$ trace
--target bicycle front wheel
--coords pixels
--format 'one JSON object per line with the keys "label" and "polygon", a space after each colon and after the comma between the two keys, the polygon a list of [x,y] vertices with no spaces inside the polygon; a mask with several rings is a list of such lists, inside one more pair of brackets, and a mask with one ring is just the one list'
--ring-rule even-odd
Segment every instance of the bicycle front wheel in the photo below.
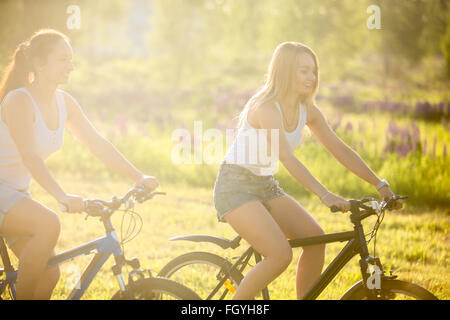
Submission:
{"label": "bicycle front wheel", "polygon": [[3,300],[14,300],[15,298],[15,294],[13,289],[11,286],[11,284],[7,284],[6,281],[2,280],[0,280],[0,301]]}
{"label": "bicycle front wheel", "polygon": [[[231,299],[237,287],[244,276],[236,269],[232,269],[232,264],[227,260],[217,255],[206,252],[191,252],[177,257],[172,260],[159,272],[158,276],[172,279],[186,286],[194,291],[203,299],[211,299],[216,300]],[[225,280],[222,285],[218,284],[225,278]]]}
{"label": "bicycle front wheel", "polygon": [[143,278],[133,282],[132,286],[128,285],[125,292],[121,292],[120,290],[113,295],[112,300],[200,300],[201,298],[193,291],[179,283],[168,279],[156,277],[149,278]]}
{"label": "bicycle front wheel", "polygon": [[365,288],[362,281],[358,282],[349,289],[341,298],[341,300],[437,300],[437,298],[429,291],[417,285],[405,281],[388,279],[382,279],[381,284],[381,290],[377,296],[373,296],[367,288]]}

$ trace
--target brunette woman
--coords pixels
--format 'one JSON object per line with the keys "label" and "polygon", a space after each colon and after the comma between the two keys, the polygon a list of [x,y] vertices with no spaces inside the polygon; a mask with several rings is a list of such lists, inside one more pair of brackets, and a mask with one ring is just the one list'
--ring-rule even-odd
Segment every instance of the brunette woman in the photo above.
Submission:
{"label": "brunette woman", "polygon": [[31,177],[59,202],[67,206],[69,213],[81,212],[84,207],[84,200],[80,196],[67,193],[54,178],[44,162],[51,154],[60,149],[63,143],[63,134],[66,127],[96,156],[108,166],[129,178],[137,184],[145,186],[151,191],[159,185],[154,177],[145,175],[137,169],[108,141],[99,134],[86,117],[77,101],[69,94],[57,87],[68,82],[70,74],[74,69],[72,58],[73,53],[68,37],[56,30],[40,30],[16,48],[11,62],[5,71],[0,90],[0,232],[10,248],[19,259],[18,277],[16,290],[18,299],[49,299],[59,277],[59,270],[57,266],[46,268],[47,261],[52,256],[60,233],[60,221],[56,213],[32,198],[29,191]]}

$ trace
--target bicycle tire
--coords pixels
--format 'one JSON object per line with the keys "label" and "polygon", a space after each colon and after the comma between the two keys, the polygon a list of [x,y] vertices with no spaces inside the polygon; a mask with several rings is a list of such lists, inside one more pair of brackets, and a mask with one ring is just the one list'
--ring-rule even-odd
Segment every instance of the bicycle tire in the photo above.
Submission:
{"label": "bicycle tire", "polygon": [[179,300],[201,300],[201,298],[194,292],[181,284],[169,279],[157,277],[151,277],[149,278],[144,278],[134,281],[132,289],[128,284],[125,292],[123,293],[119,290],[112,296],[111,300],[163,300],[166,295]]}
{"label": "bicycle tire", "polygon": [[14,280],[11,282],[9,282],[9,283],[4,280],[0,280],[0,300],[12,300],[16,298],[12,296],[14,295],[13,294],[11,291],[11,285],[15,286],[16,280]]}
{"label": "bicycle tire", "polygon": [[[371,295],[368,289],[364,287],[362,280],[354,284],[341,298],[341,300],[371,300],[375,299],[384,300],[390,300],[398,297],[399,294],[402,294],[408,297],[413,298],[417,300],[439,300],[432,293],[422,287],[415,284],[404,281],[399,280],[387,279],[382,279],[381,284],[381,293],[379,296],[375,297]],[[403,300],[407,299],[400,299]]]}
{"label": "bicycle tire", "polygon": [[[220,281],[217,277],[222,270],[226,271],[230,270],[228,289],[224,284],[225,290],[219,290],[218,295],[211,296],[211,299],[215,299],[217,300],[231,297],[234,289],[237,287],[243,278],[243,274],[236,269],[231,270],[232,265],[232,263],[218,255],[206,252],[190,252],[177,257],[173,259],[162,268],[158,275],[165,278],[174,279],[178,282],[190,288],[198,294],[202,299],[206,299]],[[195,276],[180,276],[181,270],[184,267],[191,266],[195,265]],[[202,272],[202,268],[204,268],[209,265],[208,271]],[[204,277],[199,280],[194,277]],[[205,265],[205,267],[201,267],[201,265]],[[232,288],[229,287],[231,283]],[[212,278],[214,275],[216,278]],[[201,288],[198,287],[200,284]]]}

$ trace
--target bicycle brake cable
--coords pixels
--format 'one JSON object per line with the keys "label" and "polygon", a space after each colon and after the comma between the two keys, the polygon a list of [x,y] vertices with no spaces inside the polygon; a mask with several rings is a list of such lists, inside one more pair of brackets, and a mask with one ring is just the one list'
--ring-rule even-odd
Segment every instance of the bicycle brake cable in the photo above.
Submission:
{"label": "bicycle brake cable", "polygon": [[[124,244],[131,241],[132,240],[140,233],[142,229],[143,223],[142,217],[136,212],[132,210],[128,209],[126,210],[119,210],[123,212],[123,213],[121,221],[120,234],[121,235],[120,244],[122,247],[123,252],[124,250]],[[131,217],[125,235],[124,234],[124,226],[125,216],[128,215]],[[139,226],[137,232],[135,231],[136,229],[136,217],[139,218]]]}
{"label": "bicycle brake cable", "polygon": [[384,218],[385,213],[383,209],[383,211],[379,213],[381,214],[377,214],[377,220],[371,232],[367,233],[370,234],[370,238],[367,240],[367,244],[369,244],[372,239],[374,239],[374,258],[376,255],[376,241],[377,233],[382,222]]}

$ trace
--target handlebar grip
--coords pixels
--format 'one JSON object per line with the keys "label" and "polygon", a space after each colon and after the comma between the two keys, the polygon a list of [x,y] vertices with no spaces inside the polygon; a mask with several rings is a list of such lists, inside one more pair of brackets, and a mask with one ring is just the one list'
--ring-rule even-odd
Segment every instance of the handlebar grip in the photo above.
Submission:
{"label": "handlebar grip", "polygon": [[336,206],[334,205],[330,207],[330,211],[333,212],[337,212],[341,210]]}
{"label": "handlebar grip", "polygon": [[[68,212],[68,206],[66,204],[60,203],[60,211],[65,213]],[[90,200],[85,200],[84,203],[85,208],[87,208],[89,201]]]}

